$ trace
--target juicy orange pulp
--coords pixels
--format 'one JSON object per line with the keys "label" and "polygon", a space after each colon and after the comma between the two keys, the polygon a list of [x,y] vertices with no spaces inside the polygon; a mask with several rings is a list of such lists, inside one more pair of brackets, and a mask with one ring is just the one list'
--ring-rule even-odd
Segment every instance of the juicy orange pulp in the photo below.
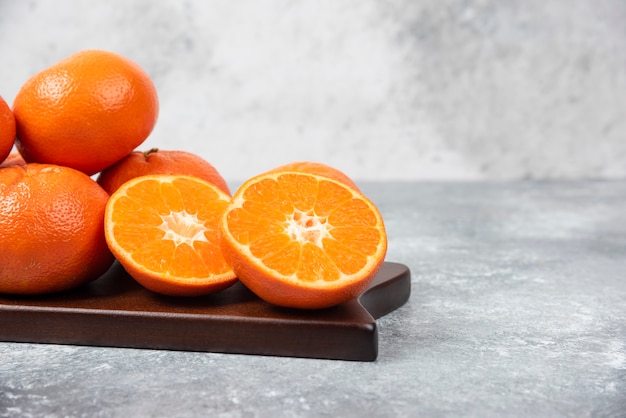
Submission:
{"label": "juicy orange pulp", "polygon": [[105,211],[105,236],[112,252],[132,277],[148,289],[167,295],[190,296],[211,293],[232,285],[237,279],[220,252],[217,229],[218,222],[231,197],[213,185],[195,177],[179,175],[148,175],[135,178],[122,185],[110,198]]}
{"label": "juicy orange pulp", "polygon": [[234,195],[223,216],[220,225],[222,253],[242,282],[261,298],[276,305],[299,308],[324,308],[344,302],[357,296],[364,291],[382,264],[387,249],[387,239],[382,217],[375,205],[360,192],[338,181],[311,173],[293,172],[270,172],[255,177],[244,183]]}

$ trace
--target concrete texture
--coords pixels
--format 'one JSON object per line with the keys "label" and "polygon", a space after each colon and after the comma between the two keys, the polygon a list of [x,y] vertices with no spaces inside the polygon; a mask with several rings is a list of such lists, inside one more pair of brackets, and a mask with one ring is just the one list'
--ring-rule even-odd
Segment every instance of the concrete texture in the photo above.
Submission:
{"label": "concrete texture", "polygon": [[85,0],[23,1],[0,0],[0,92],[10,103],[27,77],[80,49],[99,48],[116,51],[140,63],[154,79],[160,95],[161,111],[157,127],[143,147],[180,148],[198,153],[214,164],[228,180],[241,180],[285,162],[296,160],[318,160],[337,166],[359,180],[412,179],[613,179],[626,177],[626,117],[626,65],[623,52],[626,48],[626,3],[621,0],[516,0],[504,2],[493,0],[398,0],[198,1],[111,0],[103,3]]}
{"label": "concrete texture", "polygon": [[626,409],[626,265],[625,182],[403,183],[362,183],[363,190],[381,208],[389,236],[388,260],[401,262],[412,268],[412,295],[407,304],[379,320],[379,358],[374,363],[218,354],[30,344],[0,343],[0,417],[181,417],[204,416],[227,417],[417,417],[624,417]]}

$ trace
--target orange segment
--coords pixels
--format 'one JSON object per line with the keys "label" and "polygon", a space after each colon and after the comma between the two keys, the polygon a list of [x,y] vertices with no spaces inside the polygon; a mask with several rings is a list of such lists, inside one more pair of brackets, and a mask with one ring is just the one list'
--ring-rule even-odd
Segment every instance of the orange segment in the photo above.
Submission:
{"label": "orange segment", "polygon": [[105,236],[110,249],[131,276],[145,287],[158,293],[179,296],[190,296],[212,293],[232,285],[237,279],[221,254],[218,236],[218,223],[230,199],[226,193],[204,180],[190,176],[176,175],[148,175],[135,178],[125,183],[115,191],[108,201],[105,213]]}
{"label": "orange segment", "polygon": [[353,299],[365,290],[384,261],[387,247],[387,239],[382,216],[374,204],[355,188],[323,175],[301,172],[272,171],[255,177],[244,183],[234,195],[220,221],[220,243],[224,257],[242,282],[262,299],[280,306],[309,309],[325,308]]}

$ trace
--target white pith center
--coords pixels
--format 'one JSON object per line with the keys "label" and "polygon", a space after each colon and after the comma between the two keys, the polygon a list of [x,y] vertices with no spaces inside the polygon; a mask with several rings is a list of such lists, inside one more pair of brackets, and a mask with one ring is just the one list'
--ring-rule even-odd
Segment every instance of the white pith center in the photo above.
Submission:
{"label": "white pith center", "polygon": [[309,242],[314,244],[321,248],[322,246],[322,239],[325,238],[330,237],[329,226],[326,217],[318,216],[312,211],[308,212],[295,211],[287,221],[287,232],[291,239],[303,243]]}
{"label": "white pith center", "polygon": [[192,246],[195,241],[201,241],[208,242],[204,232],[208,230],[195,214],[191,214],[184,211],[179,212],[172,212],[167,215],[161,215],[162,223],[158,228],[165,232],[163,239],[174,241],[176,246],[185,243]]}

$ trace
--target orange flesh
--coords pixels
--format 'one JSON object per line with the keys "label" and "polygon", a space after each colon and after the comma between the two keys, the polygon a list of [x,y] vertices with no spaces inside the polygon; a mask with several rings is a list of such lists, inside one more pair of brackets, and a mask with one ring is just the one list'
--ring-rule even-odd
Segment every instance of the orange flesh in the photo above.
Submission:
{"label": "orange flesh", "polygon": [[231,271],[221,255],[217,238],[217,223],[229,200],[219,198],[218,193],[198,182],[185,178],[179,178],[172,181],[149,180],[140,182],[125,190],[126,196],[120,196],[112,205],[113,234],[116,242],[124,252],[128,253],[133,262],[148,270],[162,275],[180,278],[201,278],[223,273]]}
{"label": "orange flesh", "polygon": [[363,269],[377,252],[382,238],[381,225],[375,213],[361,197],[338,183],[314,176],[304,176],[293,173],[286,173],[263,179],[247,188],[241,197],[243,201],[239,207],[231,210],[227,216],[228,229],[235,241],[249,248],[250,253],[264,265],[282,275],[310,282],[321,280],[331,282],[356,273]]}

